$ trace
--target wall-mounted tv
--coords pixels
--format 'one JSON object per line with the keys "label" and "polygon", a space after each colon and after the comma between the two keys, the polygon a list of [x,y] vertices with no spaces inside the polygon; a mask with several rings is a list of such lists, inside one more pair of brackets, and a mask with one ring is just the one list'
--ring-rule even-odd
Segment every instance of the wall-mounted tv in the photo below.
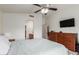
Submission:
{"label": "wall-mounted tv", "polygon": [[75,25],[75,19],[73,18],[69,18],[71,19],[68,19],[60,21],[60,27],[74,27]]}

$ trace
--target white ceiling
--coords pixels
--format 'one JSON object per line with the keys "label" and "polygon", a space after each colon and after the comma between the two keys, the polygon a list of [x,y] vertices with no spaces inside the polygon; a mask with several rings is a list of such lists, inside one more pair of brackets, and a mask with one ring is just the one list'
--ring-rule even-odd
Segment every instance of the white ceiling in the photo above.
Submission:
{"label": "white ceiling", "polygon": [[[19,13],[35,13],[33,12],[37,10],[41,8],[36,6],[35,6],[32,4],[0,4],[0,10],[4,12],[8,12]],[[71,4],[51,4],[50,7],[53,7],[58,9],[58,10],[62,8],[62,9],[66,9],[72,7],[76,7],[76,5],[79,9],[79,5],[77,4],[78,5],[73,4],[69,5]],[[47,4],[42,4],[40,5],[45,6]],[[49,13],[51,13],[50,11]]]}
{"label": "white ceiling", "polygon": [[[33,12],[40,9],[40,7],[36,6],[35,6],[32,4],[0,4],[0,10],[4,12],[8,12],[19,13],[35,13]],[[52,3],[50,7],[57,7],[54,5]],[[46,6],[46,4],[41,4],[42,6]]]}
{"label": "white ceiling", "polygon": [[0,4],[0,10],[4,12],[8,12],[21,13],[32,13],[37,10],[40,9],[40,8],[31,4]]}

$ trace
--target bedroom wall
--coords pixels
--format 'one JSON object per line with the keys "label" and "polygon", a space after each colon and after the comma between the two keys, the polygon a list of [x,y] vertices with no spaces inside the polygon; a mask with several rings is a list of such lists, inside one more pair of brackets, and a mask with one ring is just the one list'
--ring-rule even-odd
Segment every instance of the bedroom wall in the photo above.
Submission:
{"label": "bedroom wall", "polygon": [[0,34],[4,33],[3,32],[3,20],[2,22],[3,17],[3,13],[4,12],[0,11]]}
{"label": "bedroom wall", "polygon": [[[19,39],[23,39],[25,35],[24,31],[25,33],[25,26],[24,28],[25,22],[24,20],[30,20],[32,19],[28,17],[28,14],[22,13],[4,13],[3,20],[4,24],[3,28],[4,26],[4,33],[11,33],[15,38]],[[42,23],[42,16],[40,15],[35,15],[34,20],[33,18],[34,22],[34,38],[39,38],[40,37],[41,39],[42,35],[42,25],[41,27]]]}
{"label": "bedroom wall", "polygon": [[42,15],[42,20],[43,18],[42,23],[42,37],[45,38],[46,38],[46,26],[45,22],[46,18],[45,20],[45,15]]}
{"label": "bedroom wall", "polygon": [[34,38],[42,38],[42,15],[40,14],[33,14],[35,15],[34,22]]}
{"label": "bedroom wall", "polygon": [[24,20],[27,19],[24,14],[11,13],[4,13],[3,20],[4,25],[3,28],[4,26],[3,30],[4,28],[4,33],[9,33],[16,38],[20,39],[18,38],[24,38]]}
{"label": "bedroom wall", "polygon": [[43,20],[42,31],[42,37],[46,39],[47,39],[47,32],[48,20],[48,16],[46,15],[41,15],[43,16]]}
{"label": "bedroom wall", "polygon": [[[50,22],[48,23],[50,27],[50,32],[51,30],[59,32],[60,31],[72,33],[78,33],[79,34],[79,5],[67,5],[69,4],[65,5],[66,4],[62,5],[61,4],[59,5],[55,5],[52,7],[57,7],[58,9],[59,10],[55,12],[51,12],[47,22]],[[60,28],[59,20],[60,21],[61,20],[68,19],[69,18],[75,18],[75,27],[74,27]],[[79,41],[79,35],[78,36],[78,43]]]}

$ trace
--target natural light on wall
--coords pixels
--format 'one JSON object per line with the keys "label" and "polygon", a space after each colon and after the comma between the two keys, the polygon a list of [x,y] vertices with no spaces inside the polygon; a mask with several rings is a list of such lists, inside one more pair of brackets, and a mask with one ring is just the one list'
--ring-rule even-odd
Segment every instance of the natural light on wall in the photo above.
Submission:
{"label": "natural light on wall", "polygon": [[33,22],[32,21],[28,21],[27,26],[28,32],[32,33],[33,31]]}

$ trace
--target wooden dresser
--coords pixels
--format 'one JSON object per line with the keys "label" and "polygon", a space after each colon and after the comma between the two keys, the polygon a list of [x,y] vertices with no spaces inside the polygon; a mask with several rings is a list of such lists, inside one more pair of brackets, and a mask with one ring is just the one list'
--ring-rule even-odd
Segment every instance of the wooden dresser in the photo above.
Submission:
{"label": "wooden dresser", "polygon": [[75,33],[68,33],[56,32],[49,32],[48,37],[48,39],[62,44],[70,50],[72,51],[76,51],[77,38],[77,34]]}

